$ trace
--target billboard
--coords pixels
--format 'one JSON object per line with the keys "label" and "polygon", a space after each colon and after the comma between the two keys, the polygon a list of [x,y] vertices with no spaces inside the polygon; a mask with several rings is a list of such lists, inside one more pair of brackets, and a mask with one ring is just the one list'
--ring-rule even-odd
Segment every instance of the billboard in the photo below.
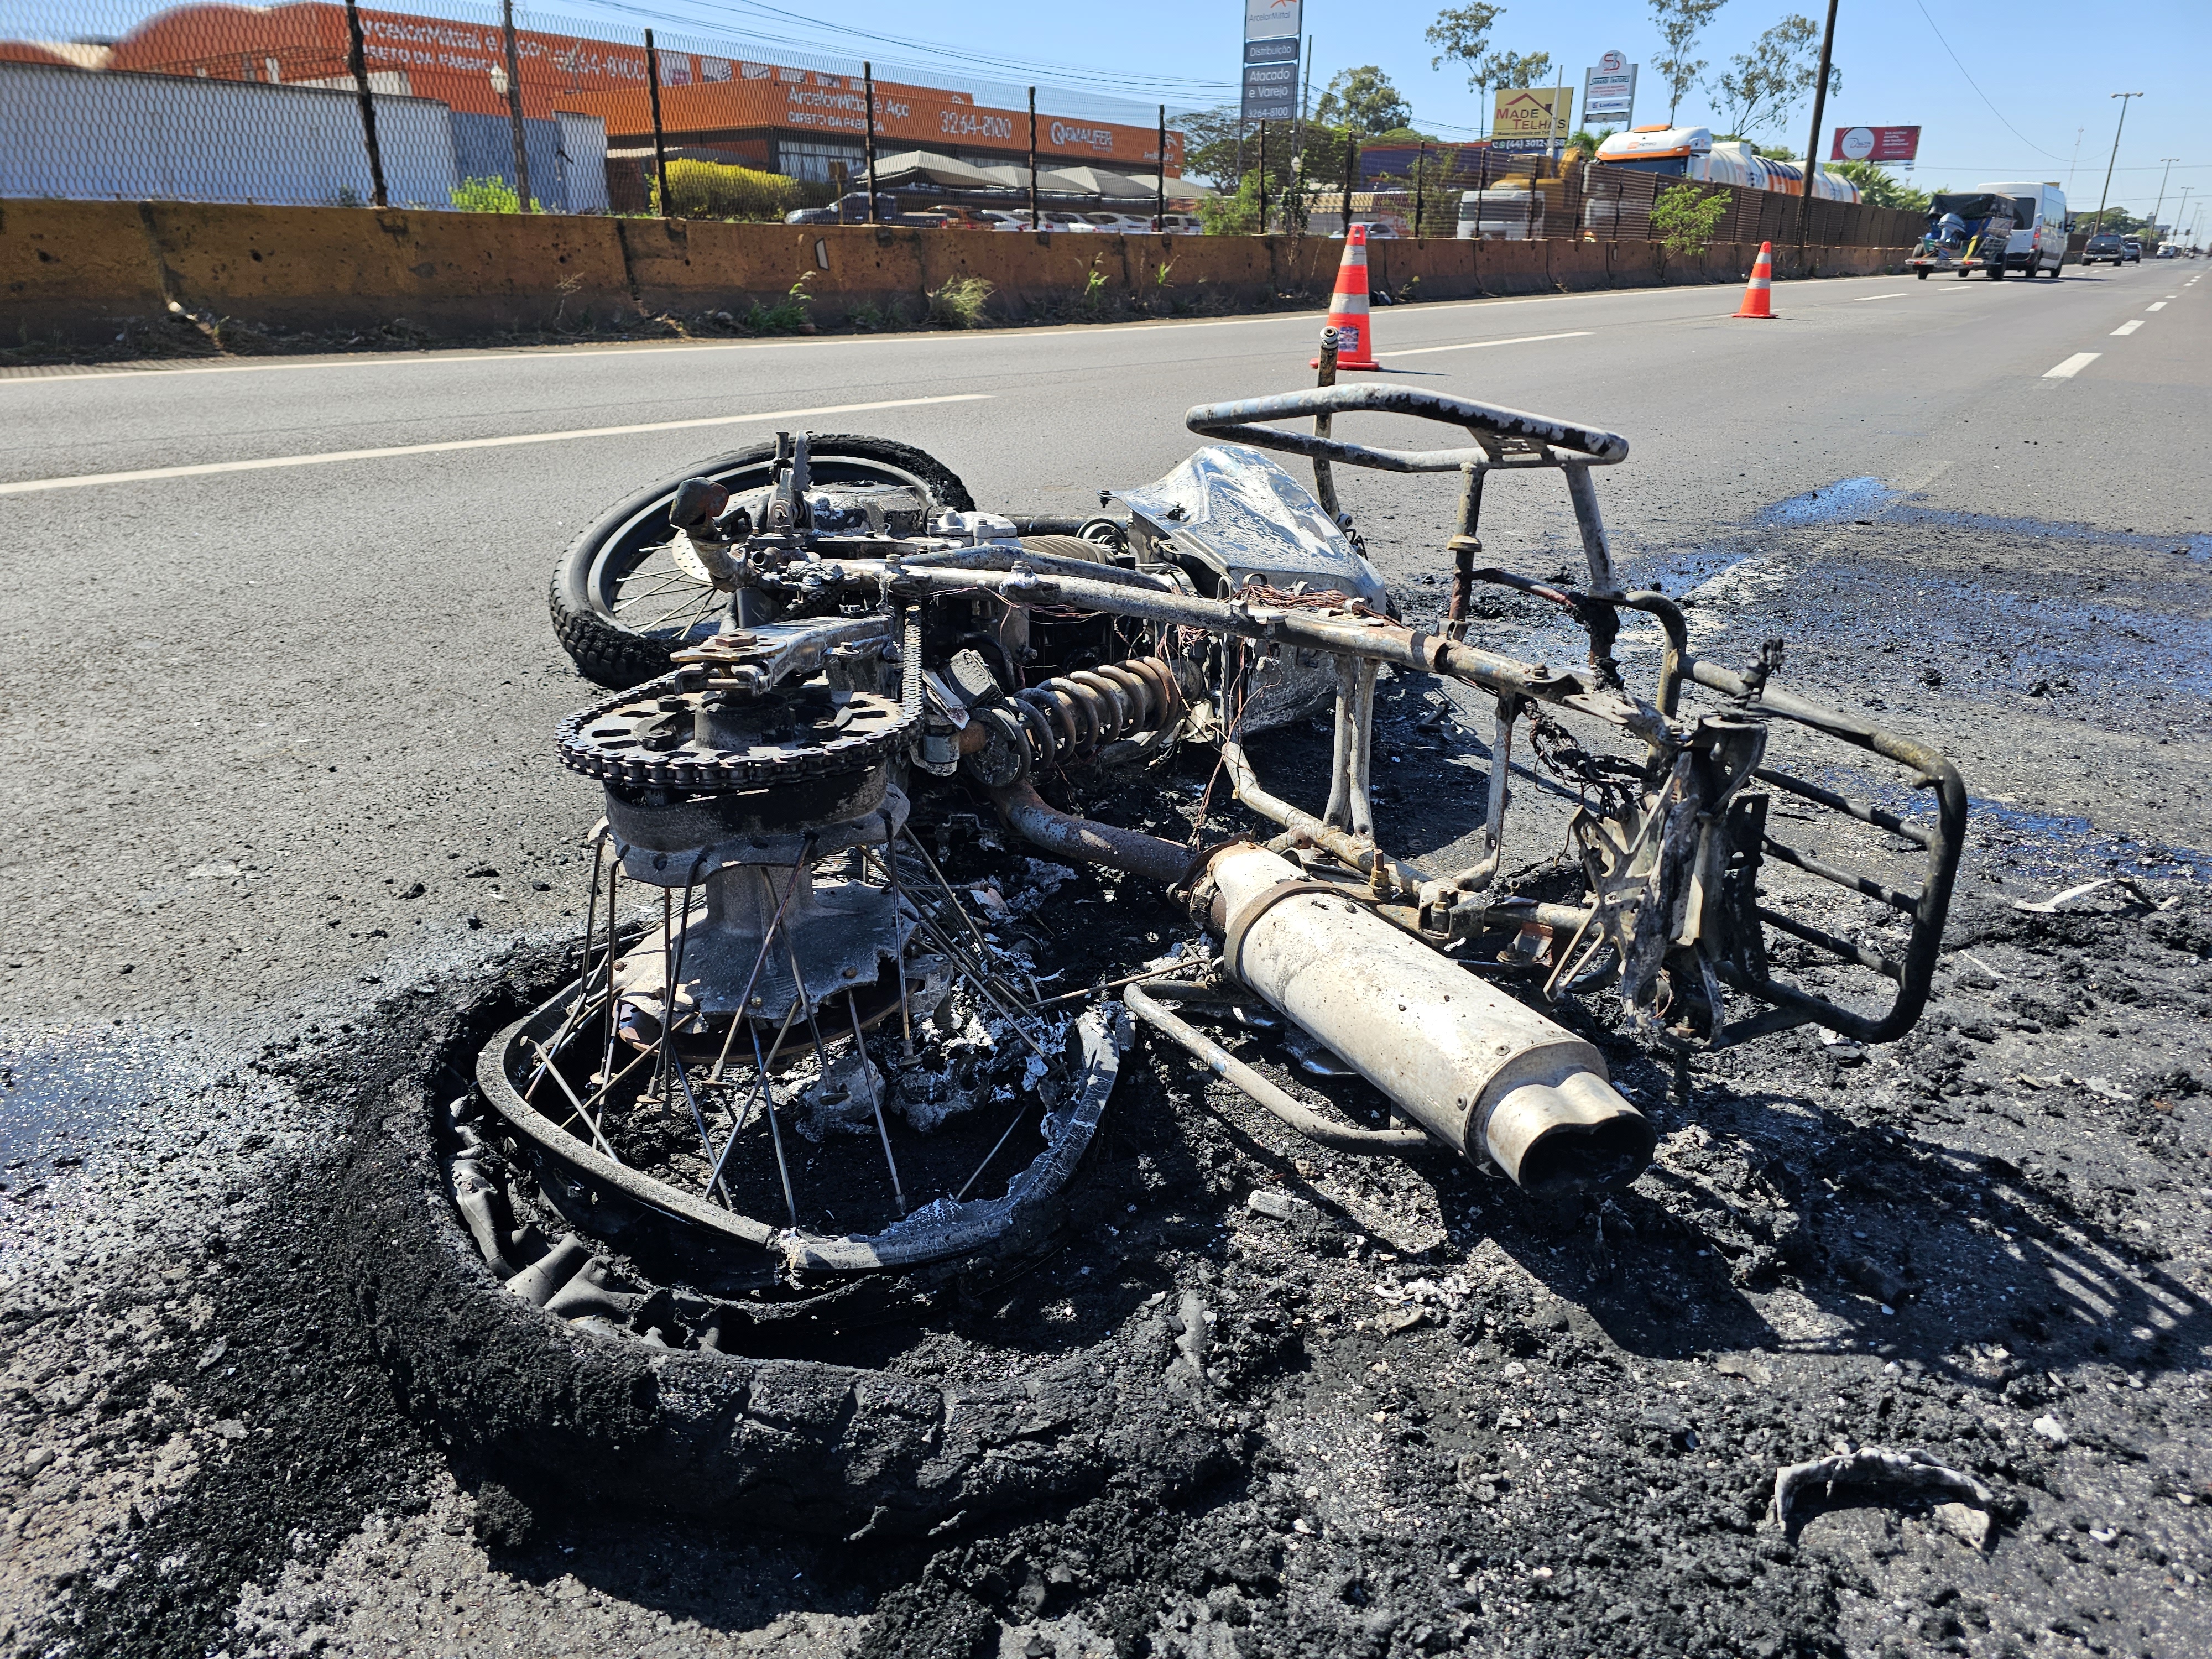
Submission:
{"label": "billboard", "polygon": [[1493,148],[1509,153],[1541,152],[1563,143],[1572,129],[1573,89],[1565,88],[1499,88],[1495,94],[1492,129]]}
{"label": "billboard", "polygon": [[1622,52],[1613,51],[1603,54],[1599,64],[1586,71],[1583,92],[1583,118],[1625,127],[1632,124],[1638,65],[1629,64]]}
{"label": "billboard", "polygon": [[1244,123],[1291,120],[1298,115],[1298,86],[1303,0],[1244,0],[1245,14],[1241,114]]}
{"label": "billboard", "polygon": [[1880,164],[1899,163],[1908,167],[1915,161],[1921,127],[1916,126],[1839,126],[1834,130],[1831,161],[1864,161]]}

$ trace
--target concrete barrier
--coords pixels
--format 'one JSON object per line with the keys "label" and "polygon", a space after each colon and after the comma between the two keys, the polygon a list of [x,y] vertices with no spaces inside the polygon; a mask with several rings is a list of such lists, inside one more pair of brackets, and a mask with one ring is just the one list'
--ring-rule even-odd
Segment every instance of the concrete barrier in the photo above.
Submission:
{"label": "concrete barrier", "polygon": [[32,200],[0,203],[0,343],[11,345],[52,338],[84,344],[109,340],[128,320],[161,313],[166,304],[149,234],[136,205],[107,203]]}
{"label": "concrete barrier", "polygon": [[[980,277],[994,285],[988,313],[1000,321],[1067,320],[1244,310],[1292,300],[1326,302],[1342,246],[1322,237],[1206,238],[926,231],[895,227],[803,227],[599,217],[204,204],[28,201],[0,204],[0,339],[86,345],[108,341],[128,320],[158,318],[169,304],[262,326],[324,331],[406,322],[431,334],[563,331],[628,321],[641,312],[688,317],[777,304],[801,285],[819,322],[914,323],[926,315],[928,294],[952,277]],[[1370,245],[1370,284],[1424,300],[1744,279],[1756,247],[1718,244],[1702,259],[1667,258],[1650,242],[1431,240],[1381,240]],[[1809,248],[1801,268],[1795,247],[1778,250],[1777,276],[1866,274],[1897,266],[1905,249]]]}

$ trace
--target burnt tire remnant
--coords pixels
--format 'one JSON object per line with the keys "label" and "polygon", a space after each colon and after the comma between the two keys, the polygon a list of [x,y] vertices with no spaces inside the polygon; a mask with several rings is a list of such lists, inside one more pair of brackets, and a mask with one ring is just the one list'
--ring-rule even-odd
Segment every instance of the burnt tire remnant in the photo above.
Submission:
{"label": "burnt tire remnant", "polygon": [[[668,516],[684,486],[696,477],[708,480],[732,494],[765,483],[777,459],[778,445],[772,439],[717,456],[639,490],[612,507],[571,542],[553,576],[548,597],[556,637],[581,672],[611,689],[635,685],[668,672],[670,656],[690,623],[671,631],[667,624],[684,621],[673,600],[685,597],[682,566],[653,571],[665,579],[639,595],[646,603],[628,619],[617,612],[623,588],[676,533]],[[975,502],[960,478],[941,462],[916,447],[871,434],[823,434],[815,440],[816,471],[824,483],[860,489],[906,486],[937,510],[971,511]],[[703,571],[696,574],[703,599],[714,597]]]}
{"label": "burnt tire remnant", "polygon": [[331,1173],[343,1279],[404,1407],[452,1450],[501,1473],[520,1492],[551,1488],[568,1497],[848,1536],[921,1534],[949,1521],[1079,1499],[1121,1476],[1158,1492],[1182,1489],[1219,1462],[1220,1437],[1206,1420],[1202,1394],[1164,1389],[1170,1348],[1122,1340],[1042,1358],[1014,1378],[945,1383],[820,1360],[667,1350],[576,1327],[512,1292],[487,1268],[439,1180],[435,1128],[479,1046],[522,1006],[513,981],[498,992],[479,992],[437,1024],[410,1028],[406,1010],[392,1013],[388,1063],[352,1085],[355,1131]]}

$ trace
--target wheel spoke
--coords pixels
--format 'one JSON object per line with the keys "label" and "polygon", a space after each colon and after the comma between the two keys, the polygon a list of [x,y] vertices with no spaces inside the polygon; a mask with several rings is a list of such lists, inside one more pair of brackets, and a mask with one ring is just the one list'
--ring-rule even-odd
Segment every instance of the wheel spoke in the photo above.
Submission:
{"label": "wheel spoke", "polygon": [[625,596],[614,604],[612,610],[617,613],[646,599],[663,596],[697,586],[687,578],[677,578],[665,580],[652,588],[632,592],[624,587]]}

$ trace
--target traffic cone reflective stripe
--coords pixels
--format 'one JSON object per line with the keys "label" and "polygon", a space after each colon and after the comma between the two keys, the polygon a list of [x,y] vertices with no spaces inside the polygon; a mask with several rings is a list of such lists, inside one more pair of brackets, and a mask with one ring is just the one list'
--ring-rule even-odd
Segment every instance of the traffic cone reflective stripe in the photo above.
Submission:
{"label": "traffic cone reflective stripe", "polygon": [[[1338,368],[1379,368],[1371,351],[1366,226],[1355,223],[1349,228],[1331,301],[1327,325],[1336,330],[1339,341]],[[1317,356],[1309,367],[1319,367]]]}
{"label": "traffic cone reflective stripe", "polygon": [[1771,297],[1771,242],[1763,242],[1740,308],[1733,316],[1739,318],[1772,319]]}

